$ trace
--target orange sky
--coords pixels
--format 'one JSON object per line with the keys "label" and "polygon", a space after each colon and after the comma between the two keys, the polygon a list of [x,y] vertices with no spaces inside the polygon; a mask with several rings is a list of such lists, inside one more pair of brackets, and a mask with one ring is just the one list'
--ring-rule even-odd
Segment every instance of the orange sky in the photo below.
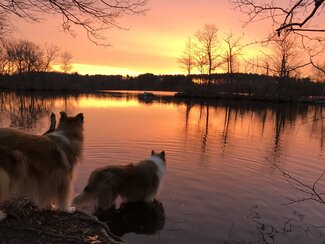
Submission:
{"label": "orange sky", "polygon": [[[149,0],[148,8],[150,9],[145,16],[129,16],[119,20],[122,25],[131,28],[127,31],[116,29],[107,30],[104,34],[107,38],[107,42],[112,44],[112,47],[97,46],[88,40],[85,33],[82,29],[74,28],[77,36],[73,37],[67,33],[60,32],[58,26],[61,19],[52,17],[43,23],[28,23],[18,20],[17,22],[18,29],[14,36],[16,38],[29,40],[42,46],[46,43],[53,43],[60,47],[62,51],[70,51],[73,56],[74,70],[82,74],[123,74],[136,75],[141,73],[168,74],[182,73],[176,60],[181,54],[188,36],[192,36],[205,24],[216,24],[219,28],[219,36],[221,37],[226,33],[232,32],[239,35],[245,32],[245,42],[250,42],[266,35],[271,31],[271,27],[266,27],[265,23],[255,23],[242,30],[242,21],[246,18],[232,8],[227,0],[159,0]],[[259,51],[255,49],[245,49],[252,56]]]}

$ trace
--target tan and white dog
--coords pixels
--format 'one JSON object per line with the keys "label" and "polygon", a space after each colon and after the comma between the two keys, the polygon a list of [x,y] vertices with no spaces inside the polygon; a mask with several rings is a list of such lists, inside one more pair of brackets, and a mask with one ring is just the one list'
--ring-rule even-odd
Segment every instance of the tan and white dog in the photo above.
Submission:
{"label": "tan and white dog", "polygon": [[[83,124],[84,118],[82,113],[70,118],[65,112],[60,112],[61,115],[58,126],[55,130],[43,135],[34,135],[25,133],[14,129],[6,128],[0,128],[0,201],[4,201],[12,197],[25,197],[32,198],[37,205],[43,208],[52,208],[53,204],[57,209],[63,211],[72,212],[76,209],[71,206],[71,186],[74,168],[82,155],[83,143]],[[0,220],[5,218],[6,214],[0,211]]]}
{"label": "tan and white dog", "polygon": [[163,177],[166,171],[166,165],[165,152],[157,153],[153,151],[151,153],[151,157],[136,164],[132,164],[121,166],[108,166],[94,170],[89,177],[87,185],[82,192],[73,198],[73,205],[80,207],[86,206],[90,203],[95,203],[97,212],[106,210],[114,204],[118,196],[120,196],[123,202],[152,201],[154,200],[158,193],[162,182]]}

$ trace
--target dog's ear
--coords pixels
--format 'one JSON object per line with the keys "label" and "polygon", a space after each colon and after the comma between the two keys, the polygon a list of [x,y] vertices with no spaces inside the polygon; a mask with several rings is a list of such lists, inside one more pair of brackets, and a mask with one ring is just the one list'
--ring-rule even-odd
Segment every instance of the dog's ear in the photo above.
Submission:
{"label": "dog's ear", "polygon": [[165,158],[165,151],[162,151],[160,154],[160,155],[164,160]]}
{"label": "dog's ear", "polygon": [[60,119],[65,118],[67,118],[68,117],[66,113],[67,112],[61,111],[60,114],[61,115]]}
{"label": "dog's ear", "polygon": [[83,113],[80,113],[76,115],[75,118],[78,119],[79,122],[83,123],[84,119]]}
{"label": "dog's ear", "polygon": [[155,154],[155,151],[153,149],[151,152],[151,156]]}

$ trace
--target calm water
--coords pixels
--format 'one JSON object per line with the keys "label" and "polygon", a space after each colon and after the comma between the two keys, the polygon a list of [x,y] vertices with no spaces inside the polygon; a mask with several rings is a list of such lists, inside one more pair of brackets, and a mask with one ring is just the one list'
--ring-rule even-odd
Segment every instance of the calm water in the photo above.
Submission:
{"label": "calm water", "polygon": [[[77,167],[75,190],[80,191],[84,186],[91,171],[95,168],[110,164],[126,164],[148,158],[151,150],[166,150],[168,171],[158,203],[142,206],[126,206],[119,213],[112,214],[111,229],[129,243],[320,243],[325,240],[325,205],[311,200],[307,200],[287,205],[292,200],[301,200],[310,197],[301,184],[285,176],[281,172],[289,172],[291,176],[306,185],[312,186],[325,169],[324,141],[325,131],[324,108],[316,106],[262,103],[235,101],[185,101],[159,97],[149,100],[135,95],[111,94],[68,96],[53,96],[7,93],[0,93],[0,126],[13,127],[39,134],[45,131],[49,124],[49,114],[53,111],[58,115],[59,111],[64,110],[71,114],[83,112],[85,116],[85,147],[83,163]],[[318,193],[325,192],[325,176],[316,183],[315,188]]]}

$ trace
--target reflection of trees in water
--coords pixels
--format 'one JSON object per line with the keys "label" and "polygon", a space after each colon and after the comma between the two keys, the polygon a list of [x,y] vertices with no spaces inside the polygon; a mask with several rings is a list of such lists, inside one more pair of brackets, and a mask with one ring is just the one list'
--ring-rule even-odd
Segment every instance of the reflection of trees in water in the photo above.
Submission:
{"label": "reflection of trees in water", "polygon": [[108,226],[111,232],[116,235],[121,237],[127,233],[133,232],[139,234],[145,234],[149,235],[154,234],[163,229],[165,222],[165,215],[163,206],[161,202],[156,200],[149,203],[145,202],[127,203],[122,203],[120,208],[116,209],[115,206],[108,210],[102,213],[96,215],[98,219],[105,222]]}
{"label": "reflection of trees in water", "polygon": [[230,123],[231,111],[230,107],[226,106],[228,107],[225,107],[225,114],[223,130],[222,134],[222,138],[223,152],[224,154],[224,150],[227,143],[228,137],[229,125]]}
{"label": "reflection of trees in water", "polygon": [[246,225],[251,227],[250,229],[243,238],[241,231],[242,226],[234,221],[231,226],[228,232],[228,238],[223,243],[236,244],[240,243],[261,244],[290,243],[324,243],[325,233],[325,226],[311,223],[309,219],[302,213],[298,210],[289,211],[287,214],[279,214],[278,210],[266,205],[252,205],[246,215],[247,221]]}
{"label": "reflection of trees in water", "polygon": [[324,226],[314,225],[305,220],[305,216],[294,209],[289,216],[280,216],[272,209],[267,209],[268,212],[275,213],[271,215],[272,219],[269,218],[270,214],[266,214],[263,208],[256,205],[251,208],[247,217],[254,225],[256,229],[256,234],[257,238],[255,242],[250,241],[250,243],[294,243],[323,243],[325,237]]}
{"label": "reflection of trees in water", "polygon": [[[26,130],[28,130],[35,127],[36,123],[44,116],[48,116],[55,106],[55,102],[59,97],[63,98],[64,104],[65,109],[70,106],[69,97],[65,96],[61,97],[58,95],[56,96],[43,93],[30,93],[18,92],[20,93],[12,92],[0,92],[0,102],[1,100],[0,111],[3,116],[0,116],[3,120],[6,117],[9,121],[9,126]],[[2,123],[4,122],[0,121]]]}
{"label": "reflection of trees in water", "polygon": [[[273,122],[273,134],[274,138],[273,143],[273,155],[275,159],[279,157],[281,151],[282,141],[282,137],[286,129],[291,129],[293,133],[295,129],[299,126],[298,122],[308,120],[309,115],[313,113],[315,118],[322,118],[322,108],[316,106],[312,106],[292,104],[275,104],[241,101],[221,100],[219,101],[208,101],[186,102],[185,123],[185,129],[184,131],[186,139],[188,133],[195,133],[194,138],[200,138],[201,148],[202,154],[205,154],[207,149],[209,136],[218,136],[213,134],[208,134],[209,130],[209,126],[212,126],[219,122],[223,123],[221,134],[220,142],[222,146],[222,152],[224,153],[227,146],[230,142],[230,125],[239,122],[238,119],[245,120],[249,119],[251,124],[256,127],[256,121],[260,127],[260,135],[263,136],[267,127],[269,127]],[[319,137],[321,147],[323,147],[324,136],[325,132],[323,128],[325,128],[324,121],[323,119],[311,119],[312,127],[311,134]],[[200,128],[196,129],[189,126],[194,121],[196,121]],[[219,117],[218,121],[211,115],[211,111],[214,111]],[[200,111],[196,113],[195,112],[191,113],[191,110],[196,110]],[[224,117],[224,119],[220,119],[220,115]]]}
{"label": "reflection of trees in water", "polygon": [[206,149],[208,135],[209,127],[209,105],[206,105],[206,116],[205,127],[204,134],[202,140],[202,144],[201,149],[203,157],[204,156]]}
{"label": "reflection of trees in water", "polygon": [[[209,131],[209,111],[210,109],[208,104],[200,104],[199,107],[199,114],[198,123],[199,129],[202,123],[204,122],[201,121],[205,120],[204,126],[202,139],[201,140],[201,147],[202,157],[202,161],[204,161],[205,152],[206,150],[207,142]],[[185,130],[184,128],[185,134],[185,141],[187,141],[187,138],[190,120],[191,116],[190,118],[191,111],[193,107],[198,106],[189,102],[187,103],[186,104],[185,124]],[[205,113],[204,111],[205,109]]]}
{"label": "reflection of trees in water", "polygon": [[314,109],[314,113],[312,119],[312,134],[317,135],[315,136],[319,137],[320,143],[320,147],[323,151],[324,146],[325,128],[325,118],[323,114],[324,107],[323,106],[319,106]]}

